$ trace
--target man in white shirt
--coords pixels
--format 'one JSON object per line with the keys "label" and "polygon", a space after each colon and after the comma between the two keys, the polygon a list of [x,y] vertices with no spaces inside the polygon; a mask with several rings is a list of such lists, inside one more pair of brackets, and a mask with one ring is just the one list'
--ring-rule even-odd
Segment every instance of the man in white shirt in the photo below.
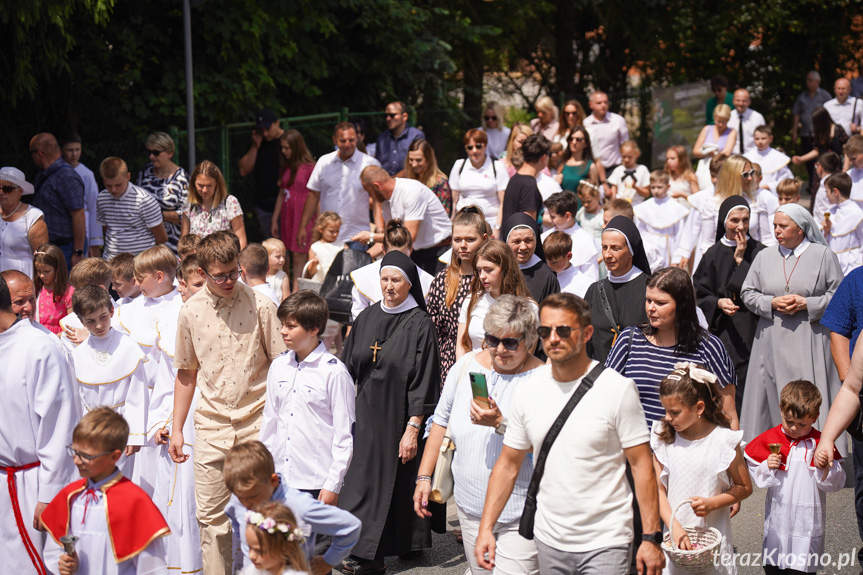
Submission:
{"label": "man in white shirt", "polygon": [[[630,463],[643,529],[634,538],[638,546],[636,561],[639,571],[647,575],[659,575],[665,563],[660,546],[662,536],[659,516],[657,486],[646,430],[635,382],[605,368],[568,417],[545,463],[545,472],[539,484],[534,531],[541,573],[628,573],[630,563],[629,549],[633,539],[632,494],[626,476],[626,461]],[[492,529],[512,491],[522,462],[532,449],[536,459],[561,406],[567,403],[586,375],[598,365],[586,354],[586,345],[593,335],[589,304],[573,294],[559,293],[547,297],[541,304],[539,333],[551,365],[540,368],[532,385],[518,387],[512,400],[501,454],[492,471],[475,548],[475,557],[482,568],[493,569],[496,544]]]}
{"label": "man in white shirt", "polygon": [[[381,206],[375,205],[375,212],[381,211],[384,222],[394,219],[401,219],[411,235],[413,246],[413,251],[410,256],[416,265],[431,275],[435,275],[445,264],[438,259],[451,245],[451,221],[439,199],[429,188],[417,180],[402,178],[393,178],[384,170],[378,166],[370,166],[362,170],[361,177],[362,186],[373,200]],[[357,241],[365,241],[370,243],[383,240],[383,232],[372,233],[367,230],[350,239]]]}
{"label": "man in white shirt", "polygon": [[609,104],[608,97],[604,92],[596,91],[590,97],[589,106],[593,113],[584,120],[584,125],[590,134],[592,151],[595,159],[599,162],[604,170],[600,174],[600,179],[605,180],[605,173],[609,174],[621,163],[620,146],[629,139],[628,127],[622,116],[608,111]]}
{"label": "man in white shirt", "polygon": [[734,92],[733,99],[734,110],[732,110],[728,123],[728,127],[738,131],[737,142],[735,149],[735,153],[742,155],[750,151],[755,149],[754,136],[754,132],[756,127],[767,124],[763,115],[751,109],[751,98],[749,92],[745,89],[739,89]]}
{"label": "man in white shirt", "polygon": [[[335,126],[333,141],[339,150],[322,156],[317,162],[307,185],[310,193],[307,197],[297,235],[298,245],[308,248],[309,244],[306,232],[306,225],[315,215],[320,203],[320,212],[331,211],[338,213],[343,220],[337,242],[344,242],[352,249],[364,252],[368,246],[350,239],[357,234],[369,230],[368,198],[361,185],[359,175],[366,166],[380,166],[379,162],[374,158],[357,150],[357,135],[355,126],[349,122],[341,122]],[[375,222],[382,228],[384,222]]]}
{"label": "man in white shirt", "polygon": [[850,81],[846,78],[842,77],[835,81],[834,86],[834,92],[835,98],[826,102],[824,107],[830,115],[834,123],[841,125],[849,136],[860,133],[863,120],[863,101],[855,97],[850,97],[851,89]]}

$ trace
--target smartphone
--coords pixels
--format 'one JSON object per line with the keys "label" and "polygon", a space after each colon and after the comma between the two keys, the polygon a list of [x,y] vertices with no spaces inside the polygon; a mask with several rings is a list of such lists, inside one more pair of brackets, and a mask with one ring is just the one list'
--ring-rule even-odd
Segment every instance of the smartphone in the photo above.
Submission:
{"label": "smartphone", "polygon": [[474,372],[470,372],[469,375],[473,397],[476,402],[484,409],[490,409],[490,403],[489,405],[487,383],[484,374]]}

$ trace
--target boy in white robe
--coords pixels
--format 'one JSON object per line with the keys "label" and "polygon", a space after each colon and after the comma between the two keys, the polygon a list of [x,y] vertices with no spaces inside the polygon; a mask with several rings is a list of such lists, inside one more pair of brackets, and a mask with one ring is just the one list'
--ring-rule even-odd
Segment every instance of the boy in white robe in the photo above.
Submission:
{"label": "boy in white robe", "polygon": [[834,463],[826,470],[815,468],[813,456],[821,435],[811,427],[818,417],[822,399],[818,388],[808,381],[798,380],[786,384],[780,393],[781,425],[766,431],[746,445],[745,456],[754,483],[761,488],[767,487],[762,563],[763,567],[771,566],[776,569],[810,573],[820,571],[818,559],[824,551],[824,534],[826,514],[826,492],[836,492],[845,485],[845,472],[841,465],[841,457],[834,449]]}
{"label": "boy in white robe", "polygon": [[[81,575],[127,575],[166,574],[164,538],[170,531],[164,519],[145,493],[121,473],[117,465],[129,435],[129,428],[124,418],[106,406],[91,410],[75,427],[71,444],[67,449],[83,478],[68,485],[47,506],[41,517],[41,522],[55,542],[46,548],[46,563],[53,570]],[[61,539],[64,535],[77,537],[73,553],[68,554],[62,546]]]}
{"label": "boy in white robe", "polygon": [[[148,384],[145,411],[149,411],[149,403],[154,385],[160,355],[156,342],[158,337],[157,324],[163,318],[176,320],[183,302],[180,294],[174,285],[177,266],[176,256],[164,245],[151,247],[135,257],[133,262],[136,281],[141,291],[141,295],[119,309],[118,316],[121,325],[151,361],[146,365],[146,380]],[[136,457],[137,462],[134,474],[129,476],[150,495],[154,493],[159,457],[159,451],[152,442],[144,442],[142,450]]]}
{"label": "boy in white robe", "polygon": [[[10,292],[4,278],[0,278],[0,357],[6,358],[0,373],[0,393],[4,399],[0,403],[0,481],[4,486],[0,492],[0,560],[6,572],[16,574],[35,573],[44,568],[42,557],[46,536],[34,527],[41,512],[72,477],[75,471],[64,449],[70,442],[77,415],[77,392],[63,353],[56,342],[57,338],[34,327],[28,319],[18,319],[13,311]],[[14,481],[14,497],[5,486],[10,478]],[[17,518],[14,509],[21,511]]]}
{"label": "boy in white robe", "polygon": [[643,242],[652,246],[659,261],[650,261],[651,270],[657,270],[682,263],[680,259],[675,258],[675,253],[685,231],[685,220],[688,214],[688,210],[668,195],[669,185],[669,174],[663,170],[654,170],[650,176],[650,190],[653,197],[634,207],[635,222],[642,236]]}
{"label": "boy in white robe", "polygon": [[546,258],[546,262],[550,269],[555,272],[562,292],[574,294],[583,298],[591,283],[581,275],[571,263],[572,239],[566,233],[559,231],[554,231],[545,237],[543,241],[543,248]]}
{"label": "boy in white robe", "polygon": [[134,273],[134,256],[129,253],[121,253],[114,257],[110,262],[111,272],[111,285],[120,298],[117,302],[118,308],[129,303],[141,295],[141,290],[136,281]]}
{"label": "boy in white robe", "polygon": [[[821,222],[821,227],[830,248],[837,256],[842,267],[843,274],[847,276],[851,271],[863,263],[863,209],[857,203],[850,199],[852,182],[850,176],[844,172],[830,176],[825,183],[826,195],[831,205],[830,209],[824,213]],[[816,221],[821,214],[815,213]]]}
{"label": "boy in white robe", "polygon": [[125,458],[120,461],[121,470],[131,471],[133,454],[137,453],[145,442],[146,430],[146,409],[148,390],[147,378],[144,366],[148,359],[136,344],[125,334],[112,328],[113,303],[109,294],[98,286],[88,285],[76,291],[73,297],[73,309],[91,335],[72,352],[72,357],[84,414],[100,406],[108,406],[124,416],[130,428],[128,445],[125,450]]}
{"label": "boy in white robe", "polygon": [[[69,275],[69,283],[77,290],[86,285],[95,285],[103,289],[107,292],[111,281],[111,268],[108,262],[100,258],[88,257],[74,266]],[[74,311],[60,320],[60,324],[63,329],[60,335],[60,341],[70,353],[90,335]],[[111,322],[115,329],[119,329],[119,323],[117,318],[118,306],[114,301],[114,314]]]}
{"label": "boy in white robe", "polygon": [[751,214],[750,225],[750,236],[766,246],[770,246],[778,244],[774,232],[774,216],[777,209],[786,203],[800,203],[800,192],[803,183],[795,178],[791,178],[780,181],[774,193],[760,186],[762,179],[762,169],[760,165],[752,162],[753,178],[753,187],[747,199],[750,205]]}
{"label": "boy in white robe", "polygon": [[849,168],[846,173],[852,178],[852,190],[851,199],[859,203],[863,203],[863,135],[857,134],[850,137],[844,147],[845,154],[849,161]]}
{"label": "boy in white robe", "polygon": [[762,179],[758,187],[769,190],[776,195],[776,186],[782,180],[795,177],[788,167],[790,159],[787,155],[771,147],[773,139],[772,131],[770,127],[762,125],[756,128],[754,134],[756,149],[748,151],[744,156],[753,163],[757,163],[761,166]]}
{"label": "boy in white robe", "polygon": [[[819,179],[819,186],[817,190],[812,211],[817,221],[830,209],[831,204],[826,194],[826,190],[824,185],[828,177],[836,173],[841,173],[842,162],[841,158],[833,151],[823,153],[819,156],[815,164],[815,173]],[[852,190],[852,200],[854,199]]]}
{"label": "boy in white robe", "polygon": [[[168,317],[164,313],[157,324],[158,337],[156,343],[159,355],[154,386],[148,412],[148,444],[156,443],[159,456],[153,498],[154,503],[166,519],[172,533],[165,538],[166,554],[166,564],[169,571],[177,570],[181,573],[196,573],[203,568],[199,529],[196,517],[194,470],[193,466],[176,464],[167,452],[172,428],[174,387],[177,370],[173,366],[178,317]],[[198,273],[197,258],[193,255],[186,258],[179,269],[180,285],[183,303],[203,287],[204,282]],[[184,453],[193,458],[195,436],[192,418],[188,418],[184,427]],[[190,410],[194,410],[200,391],[196,389]]]}
{"label": "boy in white robe", "polygon": [[599,280],[598,251],[593,237],[576,222],[575,216],[578,211],[578,200],[576,195],[570,192],[560,192],[553,195],[543,202],[546,212],[545,216],[551,223],[553,227],[541,235],[542,241],[555,231],[561,231],[567,234],[572,240],[572,245],[570,263],[576,269],[575,273],[583,277],[588,286],[592,283]]}

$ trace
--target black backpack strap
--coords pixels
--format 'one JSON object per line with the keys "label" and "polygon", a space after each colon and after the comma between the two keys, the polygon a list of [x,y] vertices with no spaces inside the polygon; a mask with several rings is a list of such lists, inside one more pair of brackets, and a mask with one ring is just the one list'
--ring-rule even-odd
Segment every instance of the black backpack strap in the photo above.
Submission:
{"label": "black backpack strap", "polygon": [[606,367],[601,363],[600,362],[585,376],[553,423],[544,439],[539,453],[534,459],[534,469],[527,492],[524,511],[519,526],[519,534],[528,539],[533,539],[533,523],[536,510],[536,498],[540,482],[544,473],[545,464],[551,448],[561,431],[573,410],[589,390],[593,387],[594,383]]}

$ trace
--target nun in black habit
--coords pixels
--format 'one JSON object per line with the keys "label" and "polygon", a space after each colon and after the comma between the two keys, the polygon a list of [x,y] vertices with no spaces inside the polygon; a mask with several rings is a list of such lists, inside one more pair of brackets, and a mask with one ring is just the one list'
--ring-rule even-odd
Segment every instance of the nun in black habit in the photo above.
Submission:
{"label": "nun in black habit", "polygon": [[748,236],[750,212],[749,203],[741,196],[730,196],[721,204],[718,215],[716,241],[704,254],[693,276],[697,302],[708,322],[710,331],[722,341],[734,363],[737,376],[736,401],[738,413],[740,412],[750,356],[759,317],[748,310],[740,298],[741,289],[755,255],[766,247]]}
{"label": "nun in black habit", "polygon": [[509,217],[504,223],[501,230],[501,237],[513,251],[530,293],[536,303],[540,304],[546,296],[560,292],[560,286],[555,273],[550,269],[546,263],[541,241],[541,231],[539,225],[534,218],[523,212],[517,212]]}
{"label": "nun in black habit", "polygon": [[590,285],[584,297],[591,307],[591,321],[595,331],[587,346],[587,352],[591,358],[604,363],[620,332],[625,328],[647,322],[645,303],[646,284],[651,272],[641,236],[635,224],[624,216],[614,216],[602,232],[602,252],[609,276]]}
{"label": "nun in black habit", "polygon": [[[381,263],[381,283],[383,299],[360,313],[345,344],[342,358],[358,387],[353,457],[340,495],[339,506],[357,516],[363,524],[361,536],[346,566],[359,574],[382,573],[385,568],[383,560],[385,556],[407,554],[431,547],[432,520],[419,518],[413,511],[414,483],[423,448],[422,432],[423,420],[434,412],[439,397],[440,381],[440,364],[435,327],[427,315],[421,285],[414,262],[403,253],[393,250],[386,254]],[[435,530],[445,529],[445,512],[432,514],[441,519]]]}

